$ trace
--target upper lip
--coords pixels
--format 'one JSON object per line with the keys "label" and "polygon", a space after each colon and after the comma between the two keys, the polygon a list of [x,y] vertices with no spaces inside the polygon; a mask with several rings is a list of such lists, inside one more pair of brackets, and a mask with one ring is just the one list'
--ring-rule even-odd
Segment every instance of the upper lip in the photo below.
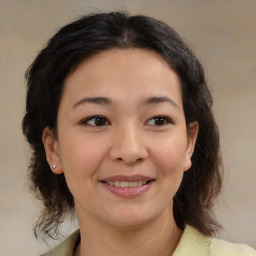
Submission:
{"label": "upper lip", "polygon": [[154,179],[152,178],[147,176],[141,175],[135,175],[129,176],[121,175],[117,175],[115,176],[111,176],[103,179],[102,181],[109,181],[107,182],[112,181],[112,182],[115,181],[124,181],[128,182],[141,181],[148,181]]}

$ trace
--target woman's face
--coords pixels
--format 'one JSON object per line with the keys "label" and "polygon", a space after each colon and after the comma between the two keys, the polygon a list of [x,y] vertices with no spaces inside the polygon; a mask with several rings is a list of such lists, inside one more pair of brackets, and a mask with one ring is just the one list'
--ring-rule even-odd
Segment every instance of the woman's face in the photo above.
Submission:
{"label": "woman's face", "polygon": [[57,164],[57,168],[53,170],[56,174],[64,172],[68,186],[73,196],[78,217],[112,225],[118,227],[127,227],[139,225],[155,220],[161,216],[171,214],[173,198],[179,187],[183,176],[183,172],[188,170],[191,165],[190,158],[193,152],[197,131],[197,124],[191,125],[191,132],[188,138],[182,104],[181,87],[178,77],[161,56],[154,52],[142,49],[112,49],[103,52],[84,61],[78,67],[67,79],[59,108],[57,123],[58,139],[54,138],[51,132],[46,127],[43,137],[49,165]]}

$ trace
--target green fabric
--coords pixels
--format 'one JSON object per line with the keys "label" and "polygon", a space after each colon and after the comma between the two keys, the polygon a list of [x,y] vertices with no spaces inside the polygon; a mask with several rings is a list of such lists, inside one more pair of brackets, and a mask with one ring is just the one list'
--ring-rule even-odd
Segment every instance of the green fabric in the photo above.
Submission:
{"label": "green fabric", "polygon": [[73,253],[77,242],[80,236],[80,234],[79,230],[77,230],[68,237],[53,249],[52,250],[41,255],[42,256],[73,256]]}
{"label": "green fabric", "polygon": [[173,255],[174,256],[232,256],[256,256],[256,251],[250,247],[246,245],[236,244],[232,243],[222,240],[214,238],[210,238],[205,236],[200,233],[195,229],[190,226],[187,226],[184,231],[182,235],[181,239]]}
{"label": "green fabric", "polygon": [[[173,255],[174,256],[256,256],[256,251],[250,247],[246,245],[236,244],[224,241],[219,239],[206,237],[190,226],[187,226],[184,231],[182,235],[181,239]],[[78,239],[79,239],[79,230],[77,230],[56,247],[52,250],[40,256],[73,256],[73,252]]]}

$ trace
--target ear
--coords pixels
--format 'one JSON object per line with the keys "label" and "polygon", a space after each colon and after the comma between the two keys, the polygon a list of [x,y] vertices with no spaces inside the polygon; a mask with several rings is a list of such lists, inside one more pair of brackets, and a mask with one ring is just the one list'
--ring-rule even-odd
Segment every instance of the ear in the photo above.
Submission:
{"label": "ear", "polygon": [[58,142],[53,132],[48,126],[44,128],[42,136],[42,139],[44,146],[46,154],[47,161],[53,173],[58,174],[64,173],[63,172],[60,154]]}
{"label": "ear", "polygon": [[199,125],[197,121],[190,123],[188,129],[187,145],[185,157],[184,162],[183,171],[187,171],[192,165],[191,158],[193,154],[197,137],[199,129]]}

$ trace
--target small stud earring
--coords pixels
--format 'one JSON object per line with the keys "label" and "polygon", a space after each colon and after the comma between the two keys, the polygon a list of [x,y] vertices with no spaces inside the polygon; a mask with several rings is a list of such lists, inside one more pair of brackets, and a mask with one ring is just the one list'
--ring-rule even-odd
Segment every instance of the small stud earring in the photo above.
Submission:
{"label": "small stud earring", "polygon": [[56,169],[56,165],[54,165],[56,164],[52,165],[52,169]]}

